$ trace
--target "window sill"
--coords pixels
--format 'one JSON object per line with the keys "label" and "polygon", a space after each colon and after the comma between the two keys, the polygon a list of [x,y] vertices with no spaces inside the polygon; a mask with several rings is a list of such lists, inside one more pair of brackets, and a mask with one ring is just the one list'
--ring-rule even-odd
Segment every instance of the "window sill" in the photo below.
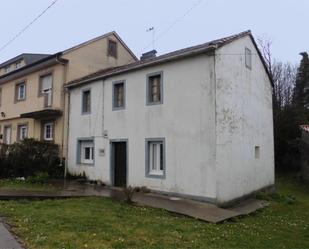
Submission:
{"label": "window sill", "polygon": [[147,102],[146,105],[149,106],[155,105],[159,105],[163,104],[163,101],[158,101],[160,102]]}
{"label": "window sill", "polygon": [[159,173],[150,172],[145,175],[147,176],[145,177],[150,178],[165,179],[165,172]]}

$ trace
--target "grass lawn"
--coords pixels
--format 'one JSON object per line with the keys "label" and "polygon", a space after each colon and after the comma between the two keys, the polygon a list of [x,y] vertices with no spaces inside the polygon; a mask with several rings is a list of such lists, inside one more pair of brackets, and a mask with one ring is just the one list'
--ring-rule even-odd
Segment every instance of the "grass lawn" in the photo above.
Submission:
{"label": "grass lawn", "polygon": [[216,225],[185,217],[173,215],[163,210],[137,207],[102,198],[89,198],[49,201],[0,201],[0,216],[5,217],[12,226],[12,231],[16,233],[28,248],[160,248],[283,248],[304,249],[309,247],[309,186],[299,184],[288,178],[282,177],[277,179],[277,189],[278,193],[271,198],[271,206],[255,214]]}
{"label": "grass lawn", "polygon": [[30,183],[32,182],[26,181],[18,180],[0,179],[0,191],[3,190],[19,190],[38,191],[56,191],[61,189],[50,184]]}

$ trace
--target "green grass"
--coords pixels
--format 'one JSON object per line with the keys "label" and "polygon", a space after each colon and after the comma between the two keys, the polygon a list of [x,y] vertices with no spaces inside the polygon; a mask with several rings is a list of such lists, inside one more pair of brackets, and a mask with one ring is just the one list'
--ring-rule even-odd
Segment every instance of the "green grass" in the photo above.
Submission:
{"label": "green grass", "polygon": [[46,184],[38,183],[32,183],[28,181],[17,180],[5,179],[0,179],[0,191],[3,190],[16,190],[35,191],[53,191],[60,190],[60,188],[58,188],[50,184],[44,183]]}
{"label": "green grass", "polygon": [[289,178],[283,177],[277,179],[277,194],[270,196],[263,196],[270,200],[271,206],[252,215],[226,222],[216,225],[185,217],[173,215],[163,210],[157,209],[137,207],[102,198],[88,198],[52,201],[16,201],[0,202],[0,216],[5,217],[12,226],[12,231],[16,233],[28,248],[165,248],[285,248],[302,249],[309,248],[309,186],[302,185]]}

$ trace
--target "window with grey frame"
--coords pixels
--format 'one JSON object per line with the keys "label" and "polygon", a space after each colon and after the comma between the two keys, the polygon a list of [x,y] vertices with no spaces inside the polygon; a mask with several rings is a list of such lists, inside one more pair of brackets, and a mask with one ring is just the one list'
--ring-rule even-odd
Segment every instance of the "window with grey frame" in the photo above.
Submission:
{"label": "window with grey frame", "polygon": [[82,93],[82,114],[89,114],[91,111],[91,90],[89,89],[85,90],[83,90]]}
{"label": "window with grey frame", "polygon": [[165,141],[162,137],[158,139],[146,139],[146,176],[148,177],[163,178],[165,177]]}
{"label": "window with grey frame", "polygon": [[78,140],[77,163],[83,164],[87,164],[91,165],[94,164],[94,140],[92,139],[80,139]]}
{"label": "window with grey frame", "polygon": [[118,82],[114,82],[113,85],[113,110],[125,109],[125,81],[120,81]]}
{"label": "window with grey frame", "polygon": [[147,76],[147,104],[150,105],[157,104],[161,104],[163,101],[163,77],[162,72],[157,73],[151,74]]}

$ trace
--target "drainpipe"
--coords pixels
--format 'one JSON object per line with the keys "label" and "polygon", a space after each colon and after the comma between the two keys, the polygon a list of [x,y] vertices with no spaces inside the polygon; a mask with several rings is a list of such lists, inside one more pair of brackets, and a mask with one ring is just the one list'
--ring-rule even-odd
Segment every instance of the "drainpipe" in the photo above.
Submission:
{"label": "drainpipe", "polygon": [[[62,132],[61,151],[61,157],[60,166],[64,165],[64,178],[66,178],[67,172],[67,165],[64,159],[64,157],[65,155],[67,159],[67,154],[64,149],[64,139],[66,127],[66,118],[68,114],[66,102],[66,90],[64,87],[64,86],[67,82],[67,66],[68,60],[64,59],[59,56],[57,56],[56,60],[59,64],[63,65],[63,84],[61,94],[64,96],[61,96],[62,100],[63,118]],[[68,134],[68,130],[67,128],[67,132]]]}

